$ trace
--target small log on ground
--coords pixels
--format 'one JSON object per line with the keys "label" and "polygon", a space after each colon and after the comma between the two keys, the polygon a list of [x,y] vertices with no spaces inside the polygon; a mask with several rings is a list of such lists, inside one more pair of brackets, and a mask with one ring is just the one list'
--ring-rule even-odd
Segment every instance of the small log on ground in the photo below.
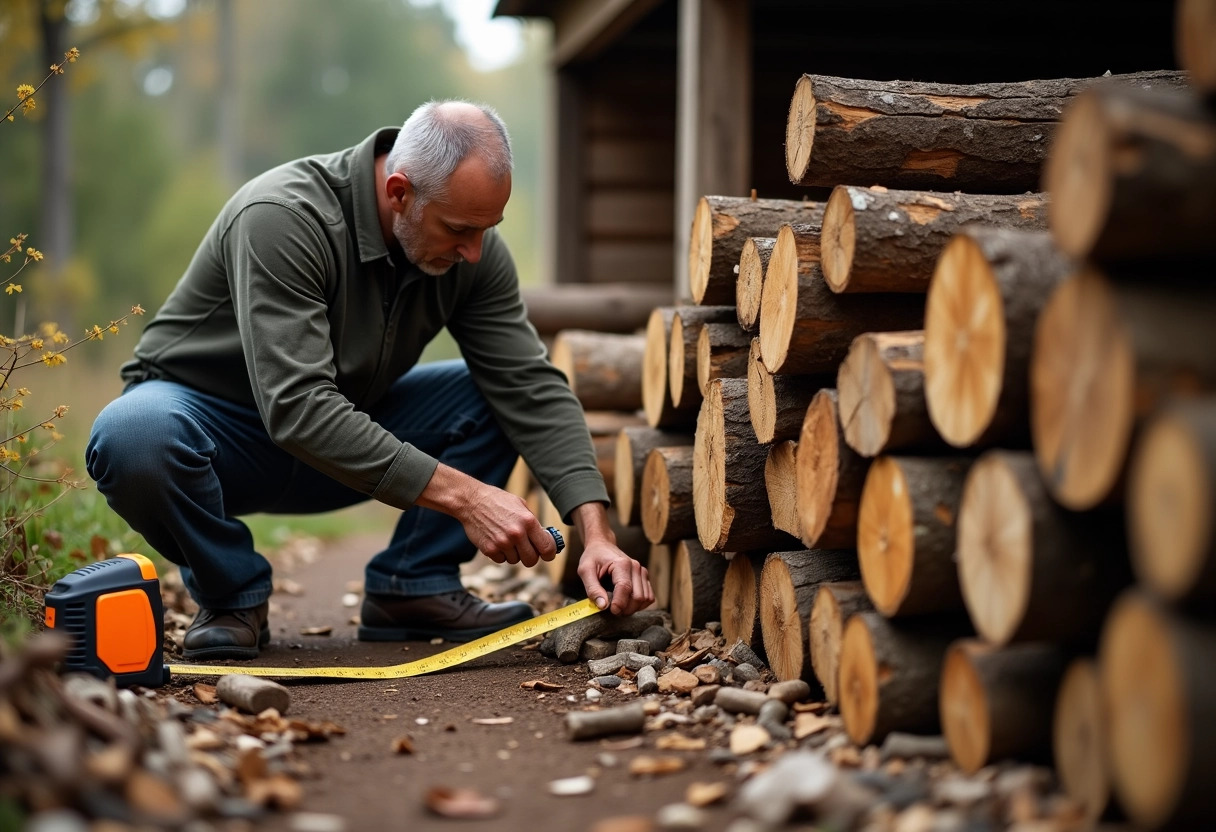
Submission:
{"label": "small log on ground", "polygon": [[1216,5],[1210,0],[1179,0],[1175,14],[1175,52],[1179,66],[1188,73],[1190,83],[1199,91],[1210,98],[1216,96],[1216,50],[1212,46],[1216,41]]}
{"label": "small log on ground", "polygon": [[770,373],[763,364],[759,338],[754,338],[751,343],[747,371],[749,416],[758,441],[763,444],[798,438],[807,408],[816,393],[833,382],[828,375],[790,375]]}
{"label": "small log on ground", "polygon": [[571,711],[566,714],[565,724],[571,740],[593,739],[616,734],[638,734],[642,732],[646,716],[643,704],[638,702],[622,706],[598,711]]}
{"label": "small log on ground", "polygon": [[899,292],[926,293],[938,257],[952,235],[967,224],[1040,230],[1047,228],[1047,203],[1046,194],[1026,194],[1005,196],[901,191],[840,185],[835,188],[825,210],[821,243],[822,272],[829,287],[836,293]]}
{"label": "small log on ground", "polygon": [[[805,74],[797,83],[789,111],[786,134],[786,164],[791,183],[830,187],[841,183],[899,188],[990,193],[1020,193],[1038,188],[1041,170],[1064,104],[1093,81],[1089,79],[1038,80],[1013,83],[963,85],[900,81],[869,81]],[[1142,83],[1183,85],[1182,73],[1158,72],[1116,77],[1142,79]]]}
{"label": "small log on ground", "polygon": [[1072,661],[1065,672],[1056,697],[1053,718],[1053,759],[1056,772],[1064,791],[1080,808],[1086,824],[1093,824],[1104,813],[1109,802],[1111,785],[1108,739],[1109,730],[1096,662],[1089,658],[1079,658]]}
{"label": "small log on ground", "polygon": [[649,579],[655,596],[654,608],[661,610],[669,609],[672,577],[672,567],[673,553],[671,547],[665,544],[652,544],[647,565]]}
{"label": "small log on ground", "polygon": [[1122,476],[1134,429],[1152,411],[1172,397],[1216,389],[1216,351],[1211,348],[1212,321],[1216,320],[1216,291],[1209,288],[1180,293],[1152,283],[1111,283],[1094,269],[1084,268],[1060,282],[1038,318],[1030,369],[1031,426],[1036,459],[1055,499],[1070,509],[1085,510],[1113,498]]}
{"label": "small log on ground", "polygon": [[635,638],[651,626],[663,626],[664,614],[656,610],[646,610],[627,616],[617,616],[604,612],[568,624],[553,631],[555,654],[559,661],[568,664],[578,661],[582,646],[588,639],[595,638],[624,637]]}
{"label": "small log on ground", "polygon": [[1108,708],[1110,757],[1118,801],[1138,828],[1205,829],[1216,815],[1216,736],[1216,628],[1209,622],[1189,621],[1157,605],[1142,594],[1130,592],[1119,599],[1103,628],[1099,658],[1103,699]]}
{"label": "small log on ground", "polygon": [[1216,600],[1216,442],[1216,396],[1173,405],[1151,421],[1140,438],[1130,466],[1127,513],[1132,561],[1139,581],[1160,597],[1176,602],[1200,603]]}
{"label": "small log on ground", "polygon": [[693,444],[692,432],[666,431],[648,427],[627,427],[618,432],[615,451],[615,462],[614,495],[618,519],[622,525],[636,526],[641,524],[641,483],[646,460],[651,450],[658,447],[674,447]]}
{"label": "small log on ground", "polygon": [[693,512],[693,448],[689,446],[652,448],[643,471],[641,500],[642,527],[649,541],[656,544],[673,542],[696,535],[696,522]]}
{"label": "small log on ground", "polygon": [[645,337],[640,334],[616,334],[582,330],[564,329],[556,335],[551,355],[553,365],[564,373],[573,391],[585,410],[605,410],[634,411],[642,407],[641,386],[641,370],[645,348]]}
{"label": "small log on ground", "polygon": [[767,449],[757,443],[750,421],[747,404],[747,381],[743,379],[716,379],[710,383],[696,428],[694,447],[693,491],[698,537],[705,549],[718,552],[782,548],[793,548],[797,540],[771,526],[771,509],[763,483]]}
{"label": "small log on ground", "polygon": [[771,519],[773,527],[796,537],[801,538],[796,491],[797,476],[796,465],[797,442],[788,440],[770,445],[764,473],[765,486],[771,509]]}
{"label": "small log on ground", "polygon": [[1048,233],[978,227],[963,230],[949,242],[939,258],[926,301],[924,357],[924,394],[932,424],[947,443],[957,447],[984,445],[1024,446],[1029,434],[1029,364],[1036,320],[1052,291],[1075,268],[1052,244]]}
{"label": "small log on ground", "polygon": [[727,325],[732,329],[737,329],[735,309],[729,306],[707,306],[703,307],[682,307],[677,309],[672,319],[668,360],[668,381],[672,403],[679,410],[695,409],[699,407],[703,391],[698,382],[698,341],[702,326],[712,323]]}
{"label": "small log on ground", "polygon": [[747,376],[749,351],[753,339],[735,323],[705,324],[700,328],[696,348],[696,378],[698,388],[702,397],[710,382],[716,378],[741,378]]}
{"label": "small log on ground", "polygon": [[554,285],[522,288],[521,293],[528,312],[528,318],[541,336],[553,336],[565,329],[579,329],[618,333],[632,333],[644,327],[652,310],[657,306],[670,305],[673,300],[671,285],[660,286],[633,282],[610,284],[567,283]]}
{"label": "small log on ground", "polygon": [[808,629],[809,652],[813,671],[823,688],[826,700],[835,706],[839,701],[839,661],[845,623],[854,613],[873,609],[861,581],[824,582],[818,586],[812,608]]}
{"label": "small log on ground", "polygon": [[804,550],[772,553],[766,557],[761,577],[760,602],[760,618],[766,656],[770,667],[779,680],[803,679],[809,682],[815,679],[809,653],[809,626],[812,607],[818,587],[824,583],[855,579],[857,575],[856,553],[846,550]]}
{"label": "small log on ground", "polygon": [[741,640],[759,653],[763,655],[763,638],[760,620],[760,579],[765,557],[738,552],[729,562],[723,583],[720,614],[723,638],[730,646]]}
{"label": "small log on ground", "polygon": [[282,685],[267,679],[239,674],[222,676],[217,683],[216,692],[222,702],[252,714],[256,714],[273,707],[283,716],[289,711],[291,697],[288,689]]}
{"label": "small log on ground", "polygon": [[728,563],[722,555],[706,551],[696,540],[682,540],[675,545],[672,569],[671,596],[671,612],[673,623],[673,631],[677,634],[685,632],[695,627],[704,627],[706,622],[717,619],[720,613],[723,584]]}
{"label": "small log on ground", "polygon": [[798,441],[796,491],[803,544],[809,547],[848,548],[856,546],[859,504],[869,463],[845,444],[837,415],[837,392],[833,389],[824,389],[815,394],[806,410]]}
{"label": "small log on ground", "polygon": [[891,451],[911,448],[930,449],[943,444],[930,420],[925,398],[923,354],[924,331],[914,330],[902,332],[866,333],[855,338],[837,374],[841,416],[846,443],[862,456],[871,457]]}
{"label": "small log on ground", "polygon": [[824,280],[817,260],[812,260],[799,250],[799,235],[786,225],[778,234],[764,282],[760,328],[761,352],[765,367],[775,374],[835,373],[855,337],[865,332],[919,329],[923,326],[924,296],[898,294],[885,297],[879,302],[863,296],[837,295],[830,290]]}
{"label": "small log on ground", "polygon": [[689,287],[693,300],[699,305],[720,305],[734,303],[736,287],[735,267],[740,263],[741,252],[748,237],[773,237],[781,226],[788,223],[821,225],[823,212],[823,203],[804,201],[718,196],[703,196],[695,209],[690,238],[689,257]]}
{"label": "small log on ground", "polygon": [[751,237],[745,242],[740,256],[736,287],[736,309],[738,324],[752,336],[758,332],[764,278],[776,237]]}
{"label": "small log on ground", "polygon": [[967,476],[958,516],[958,576],[966,608],[978,634],[993,644],[1045,639],[1057,642],[1091,643],[1115,595],[1132,580],[1124,542],[1116,519],[1102,513],[1072,514],[1052,502],[1028,452],[988,451],[973,464]]}
{"label": "small log on ground", "polygon": [[870,466],[862,494],[859,513],[857,546],[862,579],[876,610],[889,617],[962,610],[963,604],[956,562],[956,521],[970,459],[882,456]]}
{"label": "small log on ground", "polygon": [[1046,758],[1051,739],[1051,708],[1064,668],[1064,653],[1058,646],[1047,644],[1023,644],[997,648],[975,639],[962,639],[948,649],[942,673],[939,702],[941,725],[955,763],[965,772],[971,774],[990,763],[1014,756],[1035,759]]}

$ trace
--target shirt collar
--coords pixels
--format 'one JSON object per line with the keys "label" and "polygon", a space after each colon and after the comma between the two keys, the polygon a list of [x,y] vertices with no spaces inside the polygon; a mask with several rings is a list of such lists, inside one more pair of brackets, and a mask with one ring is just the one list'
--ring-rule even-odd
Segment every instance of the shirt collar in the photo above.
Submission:
{"label": "shirt collar", "polygon": [[378,212],[374,165],[376,155],[390,148],[399,131],[398,127],[385,127],[376,131],[354,148],[351,173],[354,218],[360,261],[365,262],[388,257],[389,252],[383,237]]}

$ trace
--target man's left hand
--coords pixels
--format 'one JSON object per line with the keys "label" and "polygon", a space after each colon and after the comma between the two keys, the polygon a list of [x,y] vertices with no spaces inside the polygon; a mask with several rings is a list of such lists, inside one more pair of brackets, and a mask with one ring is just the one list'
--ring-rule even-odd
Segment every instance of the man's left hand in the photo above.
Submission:
{"label": "man's left hand", "polygon": [[[585,587],[589,598],[601,609],[607,608],[615,615],[628,615],[645,608],[655,601],[646,568],[618,548],[608,520],[605,506],[597,501],[577,506],[572,513],[572,518],[584,543],[584,549],[577,572]],[[613,586],[610,604],[607,590],[601,581],[610,576]]]}

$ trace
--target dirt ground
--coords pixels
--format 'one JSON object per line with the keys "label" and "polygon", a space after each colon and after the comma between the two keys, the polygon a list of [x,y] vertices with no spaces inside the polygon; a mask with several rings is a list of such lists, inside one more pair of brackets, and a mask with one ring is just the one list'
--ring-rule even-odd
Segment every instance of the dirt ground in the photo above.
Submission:
{"label": "dirt ground", "polygon": [[[663,805],[680,802],[692,782],[736,782],[732,766],[714,766],[705,751],[663,753],[687,757],[687,769],[661,778],[632,778],[627,767],[633,756],[654,753],[655,734],[646,734],[640,746],[624,749],[621,740],[574,743],[565,737],[562,715],[584,703],[588,674],[585,664],[563,665],[532,650],[515,646],[464,665],[453,672],[386,682],[291,684],[291,715],[310,720],[333,720],[347,733],[324,743],[297,745],[297,752],[312,770],[301,811],[333,814],[345,818],[347,831],[376,828],[417,830],[467,828],[506,830],[590,830],[602,819],[631,815],[653,816]],[[361,581],[363,564],[382,544],[382,537],[368,535],[326,545],[312,562],[276,567],[276,580],[290,578],[295,594],[276,593],[272,600],[272,641],[257,664],[293,666],[390,665],[421,658],[452,646],[423,643],[383,644],[357,642],[351,618],[359,609],[342,606],[348,581]],[[501,814],[489,820],[452,820],[429,814],[424,805],[426,790],[436,786],[472,788],[501,800]],[[583,796],[557,797],[548,793],[551,780],[587,774],[595,778],[595,790]],[[733,814],[721,806],[708,808],[707,832],[726,828]],[[564,684],[563,691],[543,694],[521,689],[520,683],[536,679]],[[266,829],[293,829],[290,816],[278,815],[258,823]],[[413,754],[395,754],[391,743],[403,734],[412,738]],[[302,628],[332,626],[331,636],[300,635]],[[606,690],[601,705],[637,699]],[[510,724],[480,725],[472,720],[510,716]],[[215,681],[179,677],[173,686],[184,688],[194,681]]]}

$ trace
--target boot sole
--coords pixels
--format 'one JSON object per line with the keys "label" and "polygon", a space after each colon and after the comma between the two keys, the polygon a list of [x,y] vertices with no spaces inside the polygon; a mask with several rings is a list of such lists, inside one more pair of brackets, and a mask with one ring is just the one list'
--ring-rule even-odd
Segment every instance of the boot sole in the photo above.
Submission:
{"label": "boot sole", "polygon": [[258,658],[260,648],[267,646],[270,640],[270,634],[268,626],[259,633],[258,647],[243,647],[224,645],[218,645],[204,648],[190,649],[183,649],[183,658],[188,661],[218,659],[250,660]]}

